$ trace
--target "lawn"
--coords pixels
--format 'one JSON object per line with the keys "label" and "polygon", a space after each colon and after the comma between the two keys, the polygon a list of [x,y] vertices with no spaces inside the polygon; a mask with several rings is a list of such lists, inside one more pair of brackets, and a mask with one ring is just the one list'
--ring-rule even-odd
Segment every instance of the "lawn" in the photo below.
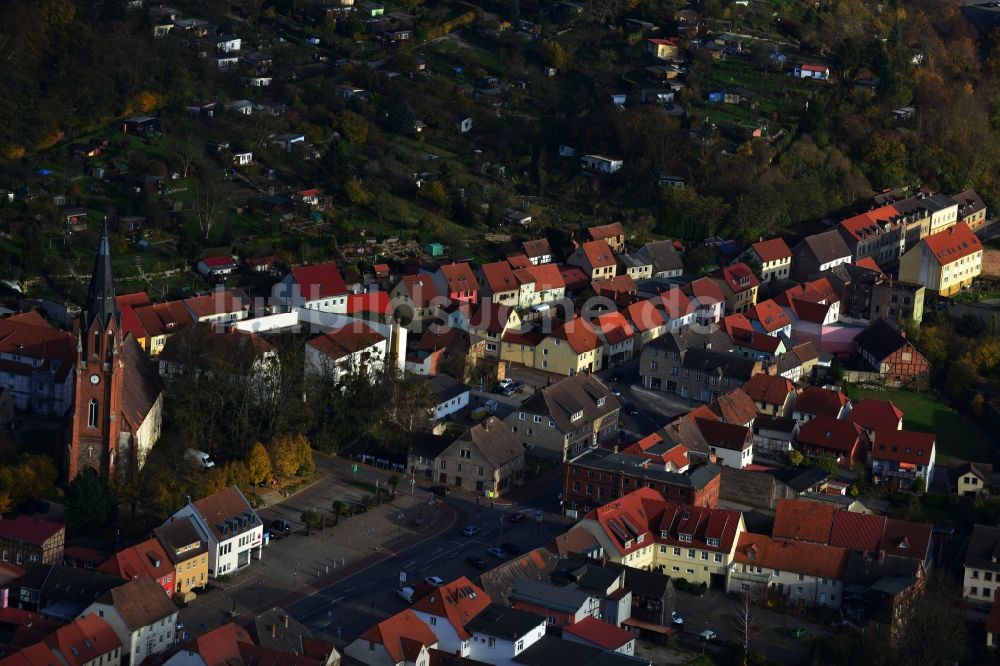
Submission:
{"label": "lawn", "polygon": [[990,445],[968,419],[949,406],[938,401],[930,393],[893,389],[877,390],[863,389],[848,384],[847,391],[852,399],[868,397],[891,401],[904,412],[904,428],[910,430],[935,433],[938,439],[938,464],[948,464],[957,460],[992,460],[992,451]]}

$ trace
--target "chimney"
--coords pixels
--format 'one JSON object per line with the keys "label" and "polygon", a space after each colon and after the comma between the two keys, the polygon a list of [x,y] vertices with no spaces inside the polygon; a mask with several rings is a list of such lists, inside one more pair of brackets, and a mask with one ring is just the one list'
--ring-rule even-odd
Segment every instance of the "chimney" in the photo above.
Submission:
{"label": "chimney", "polygon": [[619,447],[616,443],[613,448],[614,453],[618,453],[619,451]]}
{"label": "chimney", "polygon": [[884,562],[885,558],[885,551],[881,548],[878,552],[878,561],[880,562]]}
{"label": "chimney", "polygon": [[276,637],[277,631],[277,625],[273,623],[270,627],[271,631],[271,635],[272,637]]}
{"label": "chimney", "polygon": [[483,422],[483,427],[484,431],[489,431],[490,423],[490,417],[487,417]]}
{"label": "chimney", "polygon": [[282,619],[283,620],[283,624],[285,628],[288,628],[289,624],[289,617],[288,615],[284,615]]}

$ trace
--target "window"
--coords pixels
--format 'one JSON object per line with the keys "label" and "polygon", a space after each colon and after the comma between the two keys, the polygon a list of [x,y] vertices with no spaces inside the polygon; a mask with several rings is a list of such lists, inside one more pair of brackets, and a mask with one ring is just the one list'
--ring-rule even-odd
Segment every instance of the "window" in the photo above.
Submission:
{"label": "window", "polygon": [[523,650],[524,648],[524,641],[520,639],[517,643],[517,651],[519,652]]}
{"label": "window", "polygon": [[721,553],[715,553],[714,558],[716,563],[720,563],[723,561],[723,557]]}
{"label": "window", "polygon": [[488,647],[491,649],[495,649],[496,642],[494,637],[490,636],[492,637],[488,637]]}
{"label": "window", "polygon": [[709,553],[706,551],[702,551],[701,554],[701,559],[707,561],[709,558]]}
{"label": "window", "polygon": [[979,571],[977,570],[973,570],[972,574],[972,578],[974,579],[978,579],[979,577]]}
{"label": "window", "polygon": [[658,370],[658,363],[654,361],[650,363],[650,371],[654,372]]}
{"label": "window", "polygon": [[987,571],[985,572],[984,573],[984,578],[987,582],[992,580],[992,572]]}
{"label": "window", "polygon": [[429,617],[429,622],[431,626],[436,626],[436,623],[437,619],[434,615]]}
{"label": "window", "polygon": [[674,547],[673,550],[673,554],[676,556],[680,556],[681,554],[681,548],[677,547]]}
{"label": "window", "polygon": [[597,406],[599,407],[603,407],[606,401],[605,397],[599,397],[597,401]]}
{"label": "window", "polygon": [[693,549],[689,549],[688,552],[688,557],[693,559],[694,557],[695,559],[695,550]]}
{"label": "window", "polygon": [[518,415],[519,420],[525,420],[526,417],[524,412],[519,412],[519,417]]}
{"label": "window", "polygon": [[978,594],[978,587],[974,586],[970,588],[970,596],[974,596]]}
{"label": "window", "polygon": [[542,417],[539,415],[535,415],[533,418],[533,422],[536,423],[542,423]]}
{"label": "window", "polygon": [[88,406],[88,427],[93,428],[97,426],[98,410],[98,403],[96,399],[91,399]]}
{"label": "window", "polygon": [[715,538],[708,538],[706,541],[708,546],[714,547],[718,547],[719,545],[719,539]]}

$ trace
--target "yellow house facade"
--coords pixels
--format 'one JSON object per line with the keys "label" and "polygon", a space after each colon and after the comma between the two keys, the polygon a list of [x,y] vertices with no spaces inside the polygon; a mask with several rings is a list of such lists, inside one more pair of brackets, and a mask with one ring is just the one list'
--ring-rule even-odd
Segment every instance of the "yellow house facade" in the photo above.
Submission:
{"label": "yellow house facade", "polygon": [[972,284],[973,280],[981,274],[983,252],[981,243],[975,233],[963,222],[950,227],[939,233],[930,235],[920,241],[915,247],[904,254],[900,261],[899,277],[901,281],[923,284],[927,290],[936,292],[941,296],[946,297],[954,295]]}
{"label": "yellow house facade", "polygon": [[574,317],[557,328],[538,345],[535,356],[535,368],[562,375],[570,376],[587,371],[599,371],[602,367],[602,344],[596,333],[589,323],[578,317]]}

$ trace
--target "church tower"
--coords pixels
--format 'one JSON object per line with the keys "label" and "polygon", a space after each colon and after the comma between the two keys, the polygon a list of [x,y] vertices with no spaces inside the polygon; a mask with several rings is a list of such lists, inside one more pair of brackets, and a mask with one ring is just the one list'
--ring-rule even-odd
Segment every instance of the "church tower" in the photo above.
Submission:
{"label": "church tower", "polygon": [[83,470],[91,468],[98,472],[113,475],[116,469],[118,448],[122,430],[122,409],[125,370],[122,355],[122,336],[120,316],[115,297],[106,220],[100,238],[85,307],[80,320],[70,441],[67,447],[65,467],[67,481],[71,481]]}

